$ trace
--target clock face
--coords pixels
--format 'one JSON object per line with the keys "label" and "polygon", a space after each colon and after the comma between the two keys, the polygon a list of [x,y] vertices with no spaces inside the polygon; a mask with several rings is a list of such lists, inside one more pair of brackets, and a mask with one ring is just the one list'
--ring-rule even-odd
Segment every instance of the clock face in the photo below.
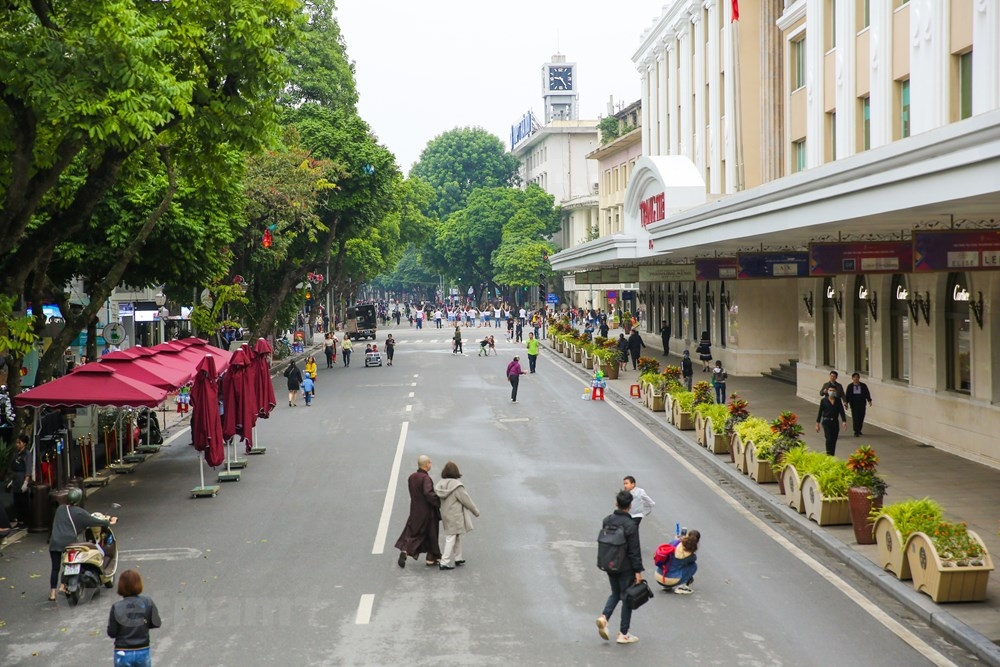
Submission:
{"label": "clock face", "polygon": [[572,67],[564,66],[551,66],[548,70],[548,90],[553,91],[573,90],[573,72]]}

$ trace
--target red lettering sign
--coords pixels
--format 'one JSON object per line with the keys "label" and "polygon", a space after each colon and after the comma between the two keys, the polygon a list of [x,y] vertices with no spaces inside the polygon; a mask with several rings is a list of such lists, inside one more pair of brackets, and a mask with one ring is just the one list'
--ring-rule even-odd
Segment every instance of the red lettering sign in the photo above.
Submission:
{"label": "red lettering sign", "polygon": [[644,228],[651,224],[665,219],[665,193],[660,193],[645,200],[640,203],[640,213],[641,225]]}

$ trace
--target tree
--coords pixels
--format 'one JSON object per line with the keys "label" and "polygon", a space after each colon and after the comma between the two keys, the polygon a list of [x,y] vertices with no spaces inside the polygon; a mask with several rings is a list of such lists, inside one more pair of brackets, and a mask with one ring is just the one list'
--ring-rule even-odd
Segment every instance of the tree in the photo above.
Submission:
{"label": "tree", "polygon": [[506,152],[502,141],[482,128],[465,127],[452,130],[442,134],[430,141],[411,170],[410,175],[426,182],[435,190],[436,198],[426,213],[441,219],[465,207],[469,195],[478,188],[491,188],[516,185],[519,180],[518,174],[519,162],[515,156]]}

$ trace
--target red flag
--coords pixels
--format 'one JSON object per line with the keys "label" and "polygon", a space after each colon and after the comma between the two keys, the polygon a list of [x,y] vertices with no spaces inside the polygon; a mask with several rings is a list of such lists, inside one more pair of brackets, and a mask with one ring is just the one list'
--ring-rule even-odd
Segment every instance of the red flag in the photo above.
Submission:
{"label": "red flag", "polygon": [[738,0],[732,0],[731,5],[731,21],[735,22],[739,20],[739,11]]}

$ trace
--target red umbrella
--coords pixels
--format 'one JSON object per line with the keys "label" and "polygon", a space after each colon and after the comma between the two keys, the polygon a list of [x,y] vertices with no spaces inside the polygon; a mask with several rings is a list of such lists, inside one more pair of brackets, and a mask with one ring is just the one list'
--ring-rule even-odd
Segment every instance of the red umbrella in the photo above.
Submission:
{"label": "red umbrella", "polygon": [[214,355],[205,355],[198,365],[191,392],[191,400],[194,410],[191,421],[192,439],[196,450],[205,452],[205,461],[212,467],[218,466],[225,460],[224,436],[219,412],[218,391],[218,375]]}
{"label": "red umbrella", "polygon": [[220,374],[224,372],[228,366],[232,354],[226,350],[207,344],[205,340],[194,338],[189,338],[167,342],[150,348],[159,354],[166,353],[169,358],[181,359],[193,366],[197,365],[205,354],[213,354],[216,358],[216,366]]}
{"label": "red umbrella", "polygon": [[19,394],[17,398],[18,405],[27,407],[56,406],[72,407],[92,405],[122,407],[156,407],[166,396],[166,390],[153,386],[118,373],[108,365],[90,363],[79,367],[67,375]]}
{"label": "red umbrella", "polygon": [[269,356],[273,351],[271,345],[263,338],[259,338],[255,345],[253,352],[253,361],[256,372],[255,381],[256,393],[260,418],[267,418],[276,405],[274,390],[270,374]]}
{"label": "red umbrella", "polygon": [[225,410],[223,417],[223,434],[227,440],[237,434],[244,437],[248,453],[252,446],[252,434],[258,411],[255,387],[254,367],[248,349],[245,345],[234,353],[229,369],[223,378],[223,399]]}
{"label": "red umbrella", "polygon": [[192,370],[185,370],[156,361],[153,356],[145,357],[138,357],[130,359],[119,357],[112,358],[110,354],[100,358],[99,363],[111,367],[119,374],[158,387],[169,390],[174,390],[190,382],[193,374]]}

